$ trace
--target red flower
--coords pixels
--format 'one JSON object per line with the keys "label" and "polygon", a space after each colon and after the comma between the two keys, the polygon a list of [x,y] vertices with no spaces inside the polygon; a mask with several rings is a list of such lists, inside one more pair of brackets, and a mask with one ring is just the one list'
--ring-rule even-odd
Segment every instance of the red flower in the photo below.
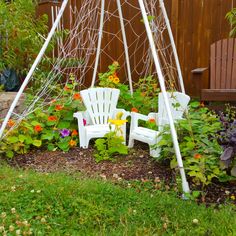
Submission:
{"label": "red flower", "polygon": [[200,159],[202,157],[201,154],[197,153],[195,154],[194,155],[195,160],[196,159]]}
{"label": "red flower", "polygon": [[57,117],[55,116],[49,116],[48,119],[48,121],[56,121],[57,119]]}
{"label": "red flower", "polygon": [[34,129],[36,132],[40,132],[44,129],[40,126],[42,125],[36,125],[34,128]]}
{"label": "red flower", "polygon": [[55,110],[58,111],[62,110],[63,108],[63,106],[61,105],[56,105]]}
{"label": "red flower", "polygon": [[81,99],[81,95],[79,93],[75,93],[73,96],[74,100],[80,100]]}
{"label": "red flower", "polygon": [[156,123],[155,119],[154,118],[150,118],[149,121],[151,123]]}
{"label": "red flower", "polygon": [[138,109],[134,107],[131,109],[131,112],[136,112],[137,114],[138,110]]}
{"label": "red flower", "polygon": [[71,134],[71,136],[77,136],[78,134],[77,130],[73,130]]}

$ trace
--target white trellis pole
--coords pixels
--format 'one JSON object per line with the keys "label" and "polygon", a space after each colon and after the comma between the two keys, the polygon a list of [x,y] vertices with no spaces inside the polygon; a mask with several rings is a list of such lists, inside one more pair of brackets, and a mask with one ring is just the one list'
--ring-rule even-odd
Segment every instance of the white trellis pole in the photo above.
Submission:
{"label": "white trellis pole", "polygon": [[173,35],[170,23],[165,6],[164,1],[165,0],[159,0],[160,6],[166,23],[168,32],[170,39],[173,51],[176,64],[177,68],[178,75],[178,79],[180,86],[182,94],[183,93],[185,93],[185,89],[183,79],[182,73],[179,60],[177,51],[176,46]]}
{"label": "white trellis pole", "polygon": [[2,124],[0,131],[0,140],[2,139],[3,133],[10,118],[24,90],[33,74],[37,66],[41,60],[49,44],[54,33],[57,28],[62,16],[65,9],[69,0],[64,0],[61,7],[56,19],[49,33],[47,38],[44,43],[44,44],[39,53],[32,66],[16,96],[11,106],[10,107],[8,112]]}
{"label": "white trellis pole", "polygon": [[100,55],[101,50],[101,46],[103,34],[104,19],[105,9],[105,0],[101,0],[101,9],[99,32],[98,42],[96,56],[94,69],[93,74],[91,85],[91,87],[94,87],[97,73],[98,66]]}
{"label": "white trellis pole", "polygon": [[167,113],[170,126],[171,133],[175,151],[179,169],[180,169],[180,172],[182,180],[182,184],[183,192],[186,193],[190,191],[188,182],[187,181],[183,165],[182,157],[180,151],[179,145],[177,137],[177,133],[174,125],[174,121],[172,116],[170,107],[167,94],[163,75],[162,73],[160,64],[153,36],[148,19],[147,13],[144,4],[143,0],[138,0],[139,2],[140,7],[145,26],[151,49],[154,61],[154,62],[158,76],[159,82],[164,99],[164,101]]}
{"label": "white trellis pole", "polygon": [[128,46],[127,41],[125,29],[124,21],[121,5],[120,0],[117,0],[117,4],[119,15],[120,22],[122,34],[124,47],[126,61],[128,77],[130,90],[131,96],[133,93],[133,88],[132,81],[131,70],[129,58]]}

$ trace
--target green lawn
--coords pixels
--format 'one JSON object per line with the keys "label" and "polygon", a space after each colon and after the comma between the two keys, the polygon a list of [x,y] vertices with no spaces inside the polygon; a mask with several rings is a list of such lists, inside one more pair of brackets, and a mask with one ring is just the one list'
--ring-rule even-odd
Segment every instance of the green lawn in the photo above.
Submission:
{"label": "green lawn", "polygon": [[[33,235],[115,235],[196,235],[236,235],[236,215],[234,206],[224,206],[219,210],[211,208],[207,208],[203,205],[199,206],[194,202],[178,199],[173,192],[166,193],[161,191],[153,194],[144,191],[138,192],[132,188],[123,188],[111,183],[97,180],[85,179],[76,174],[68,175],[60,173],[56,174],[43,174],[26,171],[15,170],[7,167],[1,167],[0,172],[0,230],[3,230],[3,225],[9,235],[16,235],[16,230],[21,230],[21,236],[24,231],[29,233],[30,229]],[[198,224],[193,224],[193,219],[198,219]],[[12,233],[9,232],[9,225]]]}

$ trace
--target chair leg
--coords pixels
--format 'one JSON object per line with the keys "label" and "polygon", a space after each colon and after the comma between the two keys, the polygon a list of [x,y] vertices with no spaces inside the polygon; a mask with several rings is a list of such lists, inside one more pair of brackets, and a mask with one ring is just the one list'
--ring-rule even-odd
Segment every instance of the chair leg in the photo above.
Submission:
{"label": "chair leg", "polygon": [[131,148],[134,146],[134,139],[130,138],[129,139],[128,147]]}

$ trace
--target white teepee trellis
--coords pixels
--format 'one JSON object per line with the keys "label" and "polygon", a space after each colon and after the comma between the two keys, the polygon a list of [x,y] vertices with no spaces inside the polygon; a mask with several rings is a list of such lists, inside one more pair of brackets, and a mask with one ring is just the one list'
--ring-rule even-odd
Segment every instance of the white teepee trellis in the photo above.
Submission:
{"label": "white teepee trellis", "polygon": [[[159,82],[164,98],[166,108],[168,115],[171,133],[178,164],[182,180],[182,187],[184,192],[189,192],[189,186],[187,182],[180,150],[178,142],[177,135],[172,115],[170,109],[163,73],[157,51],[152,31],[144,2],[144,0],[138,0],[139,5],[146,31],[157,75],[158,75]],[[12,104],[2,124],[0,131],[0,141],[3,136],[3,133],[7,125],[7,123],[11,117],[19,99],[27,85],[29,81],[41,60],[54,34],[60,23],[60,21],[67,5],[68,5],[68,0],[64,0],[59,11],[55,21],[41,50],[38,55],[29,72],[23,83]],[[165,22],[168,32],[177,68],[179,84],[182,92],[185,93],[182,75],[175,45],[168,18],[164,4],[164,0],[159,0],[160,7],[165,20]],[[131,94],[133,91],[132,85],[131,68],[129,58],[129,52],[126,38],[125,27],[120,0],[116,0],[117,7],[119,15],[122,36],[124,48],[127,71]],[[103,35],[103,31],[105,6],[105,0],[101,0],[100,27],[99,25],[98,37],[97,50],[94,69],[91,86],[94,86],[97,72],[102,40]]]}

